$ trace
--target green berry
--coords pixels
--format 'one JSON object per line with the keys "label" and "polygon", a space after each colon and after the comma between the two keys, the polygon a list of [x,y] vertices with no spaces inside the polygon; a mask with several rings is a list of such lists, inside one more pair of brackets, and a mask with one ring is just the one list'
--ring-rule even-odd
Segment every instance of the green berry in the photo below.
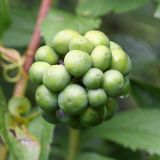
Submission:
{"label": "green berry", "polygon": [[75,84],[71,84],[69,85],[59,94],[58,101],[59,107],[65,112],[71,115],[75,115],[80,113],[86,108],[88,103],[87,94],[84,88],[79,85]]}
{"label": "green berry", "polygon": [[59,59],[59,57],[58,56],[52,48],[46,45],[47,46],[43,46],[39,48],[36,52],[35,57],[35,61],[41,61],[54,65],[52,64],[57,64],[57,63]]}
{"label": "green berry", "polygon": [[117,70],[123,74],[124,75],[128,74],[130,72],[132,64],[131,66],[131,63],[130,58],[128,56],[122,49],[113,49],[115,50],[111,50],[112,55],[112,59],[111,68]]}
{"label": "green berry", "polygon": [[93,49],[93,45],[88,41],[88,39],[83,36],[80,35],[75,37],[70,41],[69,46],[69,50],[80,50],[90,54],[91,53]]}
{"label": "green berry", "polygon": [[82,76],[90,69],[92,65],[92,61],[90,56],[85,52],[77,50],[73,50],[68,52],[64,59],[64,63],[67,70],[72,76],[78,77]]}
{"label": "green berry", "polygon": [[105,120],[108,120],[112,118],[116,112],[118,108],[118,102],[116,101],[117,100],[111,97],[108,97],[107,103],[106,104],[107,114]]}
{"label": "green berry", "polygon": [[110,41],[110,47],[111,51],[115,49],[122,49],[120,45],[112,41]]}
{"label": "green berry", "polygon": [[105,105],[107,100],[107,96],[104,90],[102,89],[96,89],[94,90],[88,90],[88,97],[90,106],[97,108],[101,107]]}
{"label": "green berry", "polygon": [[78,35],[79,35],[79,33],[75,31],[70,29],[65,29],[67,30],[63,30],[57,33],[53,39],[52,42],[52,44],[51,44],[57,53],[64,56],[69,50],[69,44],[72,38]]}
{"label": "green berry", "polygon": [[111,53],[109,48],[103,45],[98,45],[100,46],[95,47],[91,54],[91,56],[93,63],[93,67],[96,68],[101,69],[99,70],[105,71],[110,66],[112,57]]}
{"label": "green berry", "polygon": [[40,110],[40,112],[43,118],[48,122],[53,124],[57,124],[59,122],[56,116],[56,112],[46,112],[42,110]]}
{"label": "green berry", "polygon": [[58,107],[58,95],[55,93],[53,93],[47,89],[44,85],[41,85],[37,88],[35,96],[36,97],[36,101],[40,108],[45,111],[47,112],[51,112],[55,111]]}
{"label": "green berry", "polygon": [[129,96],[130,86],[130,80],[128,76],[127,76],[125,77],[124,78],[124,86],[121,91],[120,96],[120,97],[125,98]]}
{"label": "green berry", "polygon": [[71,121],[75,121],[74,117],[64,112],[63,110],[59,109],[56,113],[57,118],[59,121],[60,122],[65,124],[69,124],[73,122]]}
{"label": "green berry", "polygon": [[94,89],[99,88],[102,86],[103,80],[103,72],[100,70],[96,68],[91,68],[84,76],[82,80],[84,85],[88,88],[90,89]]}
{"label": "green berry", "polygon": [[119,71],[113,70],[109,70],[104,73],[104,78],[103,87],[106,93],[111,96],[116,96],[120,93],[122,88],[123,88],[124,84],[124,80],[123,76]]}
{"label": "green berry", "polygon": [[29,71],[29,75],[30,79],[33,83],[40,84],[42,83],[43,75],[47,70],[50,66],[48,63],[44,62],[36,62],[32,64]]}
{"label": "green berry", "polygon": [[71,79],[71,78],[67,71],[63,65],[54,65],[50,67],[44,74],[43,78],[43,82],[46,87],[53,92],[59,92],[63,90],[69,83]]}
{"label": "green berry", "polygon": [[99,109],[96,109],[92,107],[87,107],[87,108],[80,116],[80,124],[85,127],[89,127],[97,125],[104,121],[105,117],[106,117],[107,111],[105,106],[102,106],[104,107],[100,107]]}
{"label": "green berry", "polygon": [[88,31],[84,36],[91,42],[94,47],[98,46],[99,45],[105,45],[109,47],[110,42],[109,41],[108,37],[102,32],[97,30],[91,30],[93,31]]}

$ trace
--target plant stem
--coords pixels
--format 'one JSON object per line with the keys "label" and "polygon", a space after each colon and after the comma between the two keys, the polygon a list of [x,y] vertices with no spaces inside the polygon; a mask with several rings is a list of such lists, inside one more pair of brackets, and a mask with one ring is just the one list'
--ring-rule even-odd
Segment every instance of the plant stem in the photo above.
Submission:
{"label": "plant stem", "polygon": [[[27,49],[24,55],[24,67],[23,65],[24,70],[26,73],[27,74],[29,70],[29,68],[32,63],[33,58],[37,48],[39,47],[41,37],[40,32],[40,26],[42,22],[47,14],[49,9],[50,9],[52,2],[52,0],[42,0],[41,6],[39,12],[35,26],[34,31],[32,35],[32,37]],[[27,77],[22,76],[20,80],[16,83],[13,94],[15,96],[20,96],[25,94],[26,87],[27,85],[28,77],[26,76]]]}
{"label": "plant stem", "polygon": [[69,133],[69,142],[68,153],[67,160],[75,160],[77,154],[79,149],[79,131],[77,130],[73,130],[75,129],[70,128]]}

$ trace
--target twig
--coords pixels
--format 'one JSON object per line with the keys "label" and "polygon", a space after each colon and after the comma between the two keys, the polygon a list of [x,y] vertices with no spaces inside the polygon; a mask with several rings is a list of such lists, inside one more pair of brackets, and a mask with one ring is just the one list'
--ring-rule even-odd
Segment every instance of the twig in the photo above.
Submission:
{"label": "twig", "polygon": [[[42,0],[41,6],[39,12],[35,26],[34,31],[32,35],[32,37],[27,49],[24,55],[25,60],[24,61],[24,65],[23,67],[25,72],[28,73],[30,65],[32,64],[32,61],[37,48],[39,47],[41,37],[40,32],[40,26],[42,22],[47,14],[49,9],[50,9],[52,2],[52,0]],[[13,94],[15,96],[19,96],[24,95],[26,88],[28,79],[25,77],[21,77],[21,79],[16,83],[15,88]]]}
{"label": "twig", "polygon": [[79,136],[80,132],[77,130],[73,130],[75,129],[70,128],[69,137],[69,142],[68,151],[67,158],[65,159],[70,160],[75,160],[76,157],[79,150]]}

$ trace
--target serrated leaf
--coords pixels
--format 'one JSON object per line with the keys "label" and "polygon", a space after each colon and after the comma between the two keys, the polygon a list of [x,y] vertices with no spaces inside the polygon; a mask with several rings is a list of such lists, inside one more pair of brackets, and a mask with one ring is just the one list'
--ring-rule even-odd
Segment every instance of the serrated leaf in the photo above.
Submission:
{"label": "serrated leaf", "polygon": [[0,0],[0,17],[1,15],[0,24],[0,37],[1,39],[2,34],[7,28],[9,25],[10,21],[10,17],[8,9],[8,0]]}
{"label": "serrated leaf", "polygon": [[100,26],[101,20],[97,18],[90,18],[82,16],[75,15],[68,12],[57,10],[54,9],[54,10],[50,12],[46,19],[43,23],[41,29],[42,34],[47,44],[48,44],[52,41],[51,40],[56,33],[64,29],[73,29],[83,34],[89,30],[97,28]]}
{"label": "serrated leaf", "polygon": [[39,160],[48,160],[49,155],[51,147],[50,149],[50,146],[52,141],[54,126],[55,125],[47,123],[44,119],[41,118],[43,117],[38,117],[30,124],[29,128],[32,134],[37,138],[38,138],[39,141],[41,146],[41,152],[40,150]]}
{"label": "serrated leaf", "polygon": [[99,154],[93,153],[83,153],[79,155],[76,159],[77,160],[116,160]]}
{"label": "serrated leaf", "polygon": [[95,17],[104,15],[112,11],[116,13],[122,13],[130,11],[135,9],[145,4],[150,0],[97,0],[80,0],[76,10],[78,14],[83,15],[91,16]]}
{"label": "serrated leaf", "polygon": [[154,14],[154,18],[155,17],[160,19],[160,0],[157,6],[157,8]]}
{"label": "serrated leaf", "polygon": [[131,93],[134,98],[139,105],[139,106],[150,107],[160,107],[160,87],[156,86],[145,81],[140,79],[135,78],[137,77],[132,77],[131,82]]}
{"label": "serrated leaf", "polygon": [[84,143],[96,137],[103,138],[113,141],[119,144],[129,148],[135,151],[136,150],[143,150],[151,154],[155,154],[160,155],[160,143],[159,139],[160,135],[160,111],[158,110],[135,110],[131,111],[127,111],[122,113],[117,114],[114,118],[109,121],[105,122],[102,124],[96,127],[90,129],[85,132],[82,138],[82,143]]}

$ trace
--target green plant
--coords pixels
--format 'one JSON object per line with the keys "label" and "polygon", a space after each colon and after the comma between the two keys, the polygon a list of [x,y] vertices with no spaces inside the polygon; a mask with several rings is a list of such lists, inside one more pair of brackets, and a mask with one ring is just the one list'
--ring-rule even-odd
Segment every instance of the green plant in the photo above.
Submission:
{"label": "green plant", "polygon": [[[160,104],[160,80],[159,49],[160,34],[159,30],[160,24],[159,18],[160,6],[159,0],[152,1],[150,0],[120,0],[116,1],[110,0],[70,0],[66,1],[62,0],[44,0],[40,1],[0,0],[0,95],[0,159],[5,160],[47,160],[51,159],[84,160],[92,159],[99,160],[160,160],[160,145],[159,141],[160,133],[160,114],[159,110]],[[73,84],[78,85],[86,90],[86,95],[90,91],[96,91],[102,88],[103,73],[107,70],[118,70],[124,81],[124,85],[117,90],[113,87],[116,94],[114,97],[108,94],[106,104],[97,108],[89,105],[85,108],[86,112],[82,112],[80,116],[70,115],[58,107],[58,93],[65,88]],[[48,88],[42,84],[42,74],[46,72],[43,65],[37,65],[32,72],[32,76],[34,83],[29,79],[29,69],[34,60],[39,64],[44,64],[48,63],[49,68],[53,65],[58,65],[63,66],[63,57],[69,50],[73,51],[76,49],[86,53],[91,59],[92,65],[80,64],[88,67],[74,68],[74,76],[66,69],[58,69],[55,79],[46,78],[45,83],[48,84]],[[72,30],[68,37],[65,32],[58,40],[57,51],[53,45],[55,35],[61,31],[66,29]],[[101,55],[96,52],[94,56],[90,53],[97,44],[101,44]],[[56,93],[48,89],[50,85],[53,89],[52,83],[59,87]],[[61,72],[64,77],[63,81],[56,76]],[[36,88],[40,95],[35,100]],[[81,71],[82,76],[78,76],[78,69]],[[73,60],[71,69],[76,63]],[[112,94],[110,89],[107,85],[107,90]],[[62,43],[67,47],[61,48]],[[95,99],[92,98],[92,103],[97,97],[95,94]],[[93,60],[96,65],[93,67]],[[103,62],[108,60],[108,64]],[[41,109],[37,107],[41,105]],[[98,125],[94,127],[90,126]]]}

